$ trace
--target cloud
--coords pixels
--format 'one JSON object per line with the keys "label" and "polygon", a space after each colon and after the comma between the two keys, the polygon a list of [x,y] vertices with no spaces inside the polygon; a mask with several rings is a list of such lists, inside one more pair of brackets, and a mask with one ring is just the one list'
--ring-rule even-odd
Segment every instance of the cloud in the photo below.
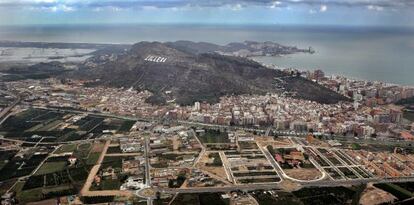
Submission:
{"label": "cloud", "polygon": [[58,4],[54,6],[33,6],[28,8],[31,10],[41,11],[54,12],[72,12],[76,10],[74,7],[69,6],[62,4]]}
{"label": "cloud", "polygon": [[238,11],[243,9],[243,6],[241,4],[237,4],[231,7],[231,9],[235,11]]}
{"label": "cloud", "polygon": [[321,5],[319,11],[322,12],[326,12],[328,10],[328,6],[326,5]]}
{"label": "cloud", "polygon": [[320,5],[319,9],[317,9],[313,8],[309,9],[309,14],[323,13],[327,11],[328,10],[328,6],[326,5]]}
{"label": "cloud", "polygon": [[282,2],[280,1],[274,1],[274,3],[273,1],[269,7],[273,9],[276,8],[282,7]]}
{"label": "cloud", "polygon": [[414,0],[86,0],[5,0],[0,0],[0,7],[11,7],[20,8],[24,7],[37,8],[48,8],[52,10],[71,11],[78,9],[88,9],[95,10],[105,8],[121,8],[125,9],[136,8],[142,9],[147,7],[166,8],[195,7],[225,7],[236,10],[251,6],[259,6],[273,8],[300,6],[320,7],[318,12],[325,12],[330,7],[356,7],[365,8],[378,11],[388,8],[396,9],[408,7],[414,8]]}
{"label": "cloud", "polygon": [[369,10],[379,11],[383,11],[385,9],[383,7],[374,5],[368,5],[367,8]]}

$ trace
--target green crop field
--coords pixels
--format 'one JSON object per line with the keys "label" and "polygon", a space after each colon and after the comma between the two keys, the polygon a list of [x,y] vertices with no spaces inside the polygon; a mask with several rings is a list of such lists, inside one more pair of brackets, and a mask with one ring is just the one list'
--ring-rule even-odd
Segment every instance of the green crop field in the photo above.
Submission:
{"label": "green crop field", "polygon": [[54,154],[60,154],[68,152],[72,152],[76,150],[77,146],[76,144],[65,144],[63,145],[59,148],[59,149],[54,152]]}
{"label": "green crop field", "polygon": [[40,168],[35,174],[36,175],[41,175],[45,174],[52,173],[64,170],[66,168],[67,162],[63,161],[59,161],[57,162],[47,162],[43,164]]}

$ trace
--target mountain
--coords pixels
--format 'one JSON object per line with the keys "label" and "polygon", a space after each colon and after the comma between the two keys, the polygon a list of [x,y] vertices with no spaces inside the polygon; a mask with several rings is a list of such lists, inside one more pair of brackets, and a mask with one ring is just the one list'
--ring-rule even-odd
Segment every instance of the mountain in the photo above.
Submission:
{"label": "mountain", "polygon": [[60,75],[65,72],[66,72],[70,69],[66,68],[64,64],[59,62],[53,61],[54,62],[40,63],[32,65],[26,65],[12,66],[12,67],[2,71],[2,73],[6,74],[8,75],[0,75],[0,81],[14,81],[28,79],[43,79],[52,77]]}
{"label": "mountain", "polygon": [[[218,102],[220,96],[236,94],[264,94],[268,92],[290,92],[299,97],[323,103],[333,103],[348,99],[330,90],[304,78],[289,75],[279,70],[269,69],[254,61],[245,58],[222,55],[206,51],[215,44],[201,44],[197,43],[198,47],[182,45],[178,46],[170,43],[148,42],[141,42],[134,45],[127,51],[109,60],[102,62],[97,66],[84,68],[64,76],[93,81],[89,86],[99,85],[121,87],[127,88],[132,87],[139,90],[146,89],[155,94],[148,101],[154,103],[163,103],[168,99],[174,99],[178,103],[184,105],[191,104],[196,101]],[[203,52],[201,47],[206,48]]]}
{"label": "mountain", "polygon": [[292,54],[300,52],[309,53],[314,53],[313,48],[304,49],[300,49],[296,47],[289,46],[285,46],[277,43],[268,41],[264,42],[249,41],[239,42],[233,42],[223,46],[210,43],[201,42],[183,41],[177,41],[175,42],[167,42],[166,44],[169,46],[185,52],[196,53],[196,54],[205,53],[219,53],[224,55],[235,56],[249,57],[256,56],[274,56],[281,55]]}

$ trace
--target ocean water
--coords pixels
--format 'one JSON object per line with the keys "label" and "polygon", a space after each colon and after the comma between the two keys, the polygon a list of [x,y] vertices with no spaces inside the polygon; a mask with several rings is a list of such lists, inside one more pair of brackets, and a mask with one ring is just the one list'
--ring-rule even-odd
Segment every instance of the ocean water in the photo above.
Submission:
{"label": "ocean water", "polygon": [[133,43],[141,41],[169,41],[184,40],[201,41],[222,44],[247,40],[262,41],[274,41],[286,45],[296,46],[304,48],[311,46],[317,52],[313,54],[297,54],[280,57],[261,57],[255,59],[268,64],[273,64],[283,67],[291,67],[304,70],[321,69],[328,74],[342,75],[358,79],[363,79],[375,81],[381,81],[406,85],[414,85],[414,29],[407,28],[341,27],[329,26],[323,27],[266,25],[250,26],[226,25],[134,25],[76,25],[54,26],[24,26],[0,27],[0,40],[25,41],[56,42],[112,43]]}

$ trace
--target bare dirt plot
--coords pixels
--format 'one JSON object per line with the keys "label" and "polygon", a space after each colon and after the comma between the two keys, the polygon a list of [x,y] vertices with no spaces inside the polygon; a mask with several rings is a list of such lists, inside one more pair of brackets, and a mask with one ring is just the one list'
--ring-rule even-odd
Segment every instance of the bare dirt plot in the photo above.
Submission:
{"label": "bare dirt plot", "polygon": [[[211,161],[211,159],[207,156],[212,152],[205,152],[203,156],[200,158],[199,163],[195,166],[202,170],[204,170],[218,176],[222,176],[226,176],[225,170],[224,170],[223,166],[206,166],[206,163],[210,163]],[[222,177],[224,178],[226,177]]]}
{"label": "bare dirt plot", "polygon": [[284,169],[285,174],[293,178],[300,180],[313,180],[322,177],[322,174],[318,169],[314,168],[309,168],[305,169],[301,168],[296,168],[294,169]]}
{"label": "bare dirt plot", "polygon": [[293,145],[291,140],[290,140],[286,138],[281,138],[275,139],[267,137],[255,137],[255,141],[260,145],[258,146],[263,146],[272,145],[274,147],[286,146],[290,146]]}
{"label": "bare dirt plot", "polygon": [[384,204],[391,202],[391,203],[396,200],[397,200],[397,198],[391,194],[375,187],[371,185],[368,185],[368,186],[364,191],[360,199],[359,204],[365,205]]}
{"label": "bare dirt plot", "polygon": [[92,152],[98,152],[99,153],[103,151],[104,145],[105,144],[99,143],[95,143],[92,148],[91,151]]}

